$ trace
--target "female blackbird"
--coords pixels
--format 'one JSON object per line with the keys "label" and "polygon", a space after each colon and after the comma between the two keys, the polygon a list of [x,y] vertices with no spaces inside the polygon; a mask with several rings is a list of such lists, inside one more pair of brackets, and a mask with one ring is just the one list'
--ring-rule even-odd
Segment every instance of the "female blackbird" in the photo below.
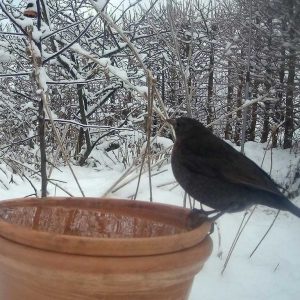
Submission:
{"label": "female blackbird", "polygon": [[288,211],[300,218],[300,209],[291,202],[279,191],[278,187],[271,177],[252,161],[219,138],[215,136],[212,132],[199,122],[193,119],[185,117],[167,120],[174,128],[176,135],[176,140],[172,152],[171,163],[173,172],[176,179],[185,191],[198,201],[212,208],[219,213],[217,217],[226,212],[236,212],[241,211],[255,204],[259,204],[278,209]]}

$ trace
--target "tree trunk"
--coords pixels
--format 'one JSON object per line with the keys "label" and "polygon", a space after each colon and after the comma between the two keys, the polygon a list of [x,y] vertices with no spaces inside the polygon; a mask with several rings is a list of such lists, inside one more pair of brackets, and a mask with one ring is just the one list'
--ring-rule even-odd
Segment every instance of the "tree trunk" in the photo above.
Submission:
{"label": "tree trunk", "polygon": [[263,143],[267,142],[269,133],[270,131],[269,112],[270,114],[270,103],[266,101],[265,104],[265,110],[263,120],[263,126],[261,138],[260,142]]}
{"label": "tree trunk", "polygon": [[213,109],[212,105],[213,97],[213,90],[214,72],[214,47],[212,43],[211,46],[209,60],[209,68],[208,87],[208,94],[206,106],[207,114],[207,124],[211,123],[213,120]]}
{"label": "tree trunk", "polygon": [[[77,84],[77,93],[79,102],[79,106],[80,118],[82,124],[86,125],[88,124],[86,115],[87,105],[87,100],[84,94],[84,86],[79,84],[78,86]],[[92,146],[91,143],[89,129],[85,129],[81,128],[79,132],[79,136],[78,137],[76,151],[75,155],[77,156],[80,152],[85,140],[86,146],[86,151],[89,151]],[[82,165],[85,163],[80,160],[79,164]],[[83,139],[84,136],[84,140]]]}
{"label": "tree trunk", "polygon": [[288,78],[287,82],[286,103],[285,117],[284,136],[284,142],[283,147],[284,149],[293,147],[292,146],[292,141],[294,125],[293,114],[293,95],[294,87],[295,67],[295,53],[293,50],[294,54],[290,53],[288,61]]}
{"label": "tree trunk", "polygon": [[288,64],[288,74],[286,94],[286,106],[285,113],[284,140],[283,147],[284,149],[292,147],[292,141],[294,125],[293,112],[294,109],[293,104],[293,97],[295,85],[295,73],[296,53],[294,45],[295,29],[295,25],[296,19],[294,13],[295,0],[291,0],[286,2],[288,6],[289,12],[289,23],[290,21],[289,28],[289,52],[287,56]]}
{"label": "tree trunk", "polygon": [[[227,95],[227,99],[226,110],[228,114],[231,110],[232,112],[233,93],[234,89],[232,79],[232,64],[230,60],[228,62],[228,80]],[[232,119],[232,115],[231,115],[226,118],[225,134],[225,139],[230,140],[232,136],[232,124],[231,126]]]}
{"label": "tree trunk", "polygon": [[[253,104],[251,110],[251,119],[248,136],[248,140],[250,141],[254,141],[255,139],[256,133],[257,115],[257,106],[258,106],[257,102]],[[259,84],[258,80],[255,80],[253,86],[253,97],[254,99],[258,97],[258,88]]]}
{"label": "tree trunk", "polygon": [[[281,62],[279,72],[279,85],[277,93],[277,97],[278,99],[275,105],[275,118],[276,126],[277,126],[276,130],[277,131],[272,134],[272,148],[276,148],[278,145],[278,134],[279,130],[278,126],[283,119],[284,119],[283,104],[283,91],[284,85],[285,65],[285,49],[283,46],[281,49]],[[286,26],[285,21],[286,20],[283,20],[282,25],[282,30],[285,31]]]}
{"label": "tree trunk", "polygon": [[[258,103],[256,102],[251,106],[250,119],[250,123],[248,131],[248,140],[251,141],[255,141],[256,135],[257,119],[258,111],[257,113]],[[260,28],[259,24],[261,23],[261,18],[260,14],[255,16],[255,21],[256,25],[254,29],[254,36],[253,40],[254,50],[254,56],[255,54],[254,60],[255,62],[260,60],[259,56],[260,50],[261,45],[259,37],[261,33],[259,28]],[[254,78],[252,94],[252,99],[257,99],[259,95],[259,93],[258,89],[260,84],[260,80],[258,78]],[[259,73],[259,68],[260,67],[255,64],[252,71],[255,74]]]}
{"label": "tree trunk", "polygon": [[163,103],[166,103],[165,94],[165,58],[163,57],[162,61],[162,65],[161,70],[162,68],[161,77],[161,95]]}
{"label": "tree trunk", "polygon": [[39,102],[38,121],[38,131],[40,148],[41,169],[40,167],[41,173],[41,194],[42,198],[47,196],[47,162],[46,151],[45,130],[45,115],[43,101],[41,98]]}
{"label": "tree trunk", "polygon": [[[242,112],[240,109],[238,112],[237,110],[235,129],[234,138],[234,142],[238,145],[240,145],[241,140],[241,136],[242,116]],[[243,77],[243,71],[240,71],[239,74],[239,83],[237,92],[237,96],[236,105],[238,109],[242,104],[242,93],[244,84]]]}
{"label": "tree trunk", "polygon": [[[264,81],[264,83],[266,91],[267,95],[270,91],[272,79],[272,72],[270,67],[271,63],[271,57],[270,52],[271,54],[272,36],[273,31],[272,28],[272,19],[268,17],[267,24],[268,28],[269,26],[270,32],[269,30],[268,45],[268,51],[267,64],[265,69],[266,73]],[[263,143],[267,142],[270,131],[270,108],[271,108],[270,104],[267,100],[265,103],[265,108],[263,120],[263,126],[261,138],[261,143]]]}

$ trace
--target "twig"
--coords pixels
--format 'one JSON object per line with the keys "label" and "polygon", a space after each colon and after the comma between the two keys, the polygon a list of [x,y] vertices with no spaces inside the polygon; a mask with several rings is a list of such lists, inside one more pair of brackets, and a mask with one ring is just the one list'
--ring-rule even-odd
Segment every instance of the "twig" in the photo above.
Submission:
{"label": "twig", "polygon": [[108,189],[103,193],[101,197],[105,197],[112,192],[115,187],[120,183],[121,183],[123,179],[127,177],[132,171],[132,170],[134,167],[134,163],[132,163],[132,165],[117,179],[118,180],[114,182],[113,185],[110,186],[109,189]]}
{"label": "twig", "polygon": [[[38,58],[34,56],[36,52],[32,51],[33,60],[35,65],[36,74],[38,75],[37,81],[38,85],[41,89],[41,103],[43,104],[43,108],[46,112],[50,121],[54,134],[55,137],[61,150],[63,157],[69,168],[78,187],[83,197],[84,193],[81,187],[74,171],[71,165],[60,135],[54,123],[51,111],[49,107],[48,100],[48,93],[46,93],[42,87],[43,87],[39,73],[42,67],[38,66],[37,63]],[[45,191],[44,193],[43,191],[42,196],[45,196]],[[47,179],[47,175],[45,172],[44,177],[45,175]]]}
{"label": "twig", "polygon": [[29,183],[33,189],[34,190],[34,194],[37,198],[38,195],[37,190],[31,180],[23,173],[22,172],[22,176],[24,176],[24,177]]}
{"label": "twig", "polygon": [[223,268],[221,272],[221,275],[223,275],[226,269],[231,257],[237,243],[241,235],[241,234],[246,226],[251,217],[253,213],[254,210],[254,208],[246,221],[244,225],[244,223],[246,216],[248,213],[247,211],[245,212],[242,220],[235,237],[225,261]]}
{"label": "twig", "polygon": [[92,24],[94,21],[98,16],[97,14],[89,23],[86,27],[73,41],[69,43],[64,47],[57,52],[52,55],[44,60],[43,62],[43,66],[45,64],[52,59],[53,59],[61,54],[65,51],[70,48],[86,33],[88,29]]}
{"label": "twig", "polygon": [[[142,152],[132,163],[130,167],[117,179],[117,181],[112,184],[112,186],[100,197],[106,197],[109,193],[117,191],[121,187],[117,187],[124,179],[139,168],[137,165],[138,162],[143,154]],[[164,154],[171,149],[172,146],[170,146],[157,153],[156,155],[159,155]],[[164,161],[167,158],[163,158],[155,163],[152,167],[153,168]],[[164,126],[166,124],[164,124],[157,133],[155,137],[151,139],[151,144],[155,139],[155,138],[160,132]],[[134,177],[134,179],[131,179],[124,184],[122,184],[122,187],[129,183],[130,182],[138,177],[138,175]]]}
{"label": "twig", "polygon": [[[266,148],[264,152],[263,158],[261,162],[260,167],[262,168],[266,155],[269,145],[271,141],[271,135],[268,139]],[[270,175],[271,173],[271,169],[269,173]]]}
{"label": "twig", "polygon": [[221,232],[219,224],[216,221],[215,226],[217,227],[218,239],[218,248],[217,255],[221,260],[223,253],[221,246]]}
{"label": "twig", "polygon": [[151,142],[151,130],[153,109],[154,95],[154,90],[153,85],[154,87],[154,81],[151,73],[149,70],[148,75],[148,108],[147,129],[147,143],[145,156],[147,152],[148,172],[148,173],[150,197],[150,202],[154,201],[153,200],[152,186],[151,165],[150,156],[151,150],[150,146]]}
{"label": "twig", "polygon": [[[11,158],[6,158],[8,159],[2,159],[4,160],[6,164],[10,166],[10,164],[6,161],[8,160],[13,162],[24,167],[26,169],[27,169],[35,174],[38,174],[38,172],[30,167],[16,160]],[[48,178],[48,182],[57,187],[70,196],[73,197],[73,195],[65,189],[61,187],[61,186],[56,183],[51,182],[56,180]],[[26,175],[22,171],[22,176],[24,176],[27,181],[28,179],[28,181],[32,187],[35,191],[35,195],[37,195],[37,193],[36,189],[33,184]],[[20,176],[21,178],[21,175]]]}
{"label": "twig", "polygon": [[[115,192],[117,191],[131,182],[139,177],[148,170],[146,169],[143,170],[141,169],[139,170],[142,170],[141,174],[140,173],[127,180],[127,181],[118,186],[119,185],[115,184],[114,184],[112,189],[111,187],[109,192]],[[163,158],[151,166],[152,169],[166,159],[167,158]],[[139,166],[137,166],[129,173],[133,173],[137,168],[138,170]],[[118,183],[120,183],[124,178],[128,177],[129,174],[125,175]],[[103,195],[107,195],[109,193],[107,192]]]}
{"label": "twig", "polygon": [[222,120],[245,108],[258,102],[270,100],[271,99],[266,99],[269,94],[270,93],[266,93],[266,94],[262,96],[255,99],[250,100],[245,103],[239,107],[231,111],[230,112],[219,117],[215,120],[207,125],[207,127],[211,127],[212,126],[221,120]]}
{"label": "twig", "polygon": [[[47,197],[47,159],[46,150],[45,127],[45,118],[44,103],[41,95],[41,99],[38,103],[38,131],[40,151],[40,161],[41,183],[41,197]],[[38,89],[42,89],[42,84],[40,76],[41,66],[41,56],[42,46],[40,41],[34,41],[33,37],[32,38],[33,27],[28,27],[27,29],[31,51],[32,59],[33,63],[34,77]],[[38,15],[37,28],[39,32],[41,28],[41,10],[40,3],[41,2],[37,1],[37,11]],[[39,50],[38,56],[34,50],[33,41],[36,44]],[[35,86],[32,81],[32,85],[36,92]]]}
{"label": "twig", "polygon": [[274,269],[273,272],[277,271],[278,268],[280,264],[279,262]]}
{"label": "twig", "polygon": [[[174,42],[175,48],[175,54],[177,58],[179,65],[180,73],[182,77],[182,79],[184,83],[186,98],[186,105],[188,116],[191,117],[191,115],[192,117],[190,100],[191,100],[190,94],[192,94],[192,88],[190,92],[189,90],[188,83],[186,74],[180,54],[179,47],[177,40],[177,35],[175,31],[175,25],[174,27],[173,17],[171,13],[172,5],[168,5],[167,8],[168,17],[169,19],[172,36]],[[185,67],[189,69],[189,65]],[[191,43],[189,46],[192,47]]]}
{"label": "twig", "polygon": [[3,146],[4,147],[0,148],[0,152],[1,151],[5,149],[13,146],[16,145],[23,143],[32,139],[38,137],[38,135],[33,135],[33,136],[26,138],[25,139],[14,142],[11,143],[11,144]]}
{"label": "twig", "polygon": [[44,40],[60,32],[68,29],[74,26],[76,26],[90,19],[92,17],[89,17],[85,19],[71,24],[67,26],[56,30],[51,32],[48,34],[44,35],[41,39],[42,40]]}
{"label": "twig", "polygon": [[83,191],[78,180],[76,175],[70,163],[65,147],[63,143],[60,135],[57,128],[56,127],[53,120],[51,110],[49,109],[48,100],[47,101],[48,95],[45,95],[45,93],[42,93],[42,98],[46,112],[50,120],[54,134],[55,137],[61,150],[63,157],[68,166],[77,185],[83,197],[85,196]]}
{"label": "twig", "polygon": [[145,159],[147,153],[146,149],[142,158],[142,161],[140,167],[139,175],[137,176],[138,180],[135,193],[134,196],[133,200],[134,199],[135,201],[138,193],[138,192],[140,184],[141,178],[141,176],[143,172],[143,170]]}
{"label": "twig", "polygon": [[17,73],[3,74],[0,74],[0,77],[10,77],[25,76],[30,76],[31,72],[21,72]]}
{"label": "twig", "polygon": [[178,185],[179,187],[179,185],[176,181],[176,184],[171,188],[168,190],[170,191],[174,190]]}
{"label": "twig", "polygon": [[[60,148],[56,148],[56,154],[55,152],[53,162],[50,169],[49,168],[48,178],[50,178],[53,170],[54,168],[55,163],[56,163],[58,158],[61,151],[61,149]],[[62,139],[63,144],[66,138],[67,133],[69,129],[69,125],[67,125],[64,129],[64,130],[63,134]]]}
{"label": "twig", "polygon": [[[93,1],[94,0],[90,0],[90,2],[94,7],[101,17],[106,21],[108,25],[115,29],[121,37],[127,44],[143,69],[145,76],[148,76],[148,70],[141,57],[139,54],[139,52],[133,44],[120,28],[117,26],[109,16],[98,8]],[[157,106],[153,104],[153,111],[154,109],[163,120],[165,117]],[[161,102],[161,98],[158,98],[162,107],[164,107],[164,104],[162,100]],[[145,98],[144,94],[137,90],[137,92]],[[132,88],[136,90],[136,88],[129,83]]]}
{"label": "twig", "polygon": [[60,189],[64,192],[71,197],[74,197],[72,194],[58,184],[54,182],[52,182],[53,180],[48,178],[49,183],[50,183],[56,187]]}
{"label": "twig", "polygon": [[[54,122],[65,124],[70,124],[80,128],[85,128],[83,129],[90,128],[102,130],[119,131],[134,131],[134,129],[132,128],[124,127],[126,128],[108,126],[102,125],[100,125],[84,124],[77,121],[72,120],[60,119],[53,119],[53,123]],[[50,121],[49,117],[44,120],[49,121]]]}
{"label": "twig", "polygon": [[193,203],[191,197],[188,193],[187,195],[189,200],[190,209],[193,209],[194,207],[194,202],[195,204],[194,200]]}
{"label": "twig", "polygon": [[252,257],[259,247],[260,245],[266,237],[270,231],[278,217],[280,212],[280,210],[278,210],[276,215],[271,224],[266,232],[263,236],[262,238],[254,249],[251,253],[249,257],[250,258]]}
{"label": "twig", "polygon": [[0,1],[0,6],[5,15],[9,18],[12,23],[22,32],[24,36],[27,36],[27,32],[19,25],[17,21],[6,9],[5,4],[4,6],[3,1]]}
{"label": "twig", "polygon": [[158,185],[156,186],[159,187],[163,187],[168,185],[175,184],[178,182],[176,181],[173,180],[173,181]]}

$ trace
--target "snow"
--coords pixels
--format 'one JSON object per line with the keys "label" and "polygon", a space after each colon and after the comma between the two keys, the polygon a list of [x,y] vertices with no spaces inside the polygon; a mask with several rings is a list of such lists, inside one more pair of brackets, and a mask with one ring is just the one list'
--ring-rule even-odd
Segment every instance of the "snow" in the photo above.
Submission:
{"label": "snow", "polygon": [[103,53],[101,52],[100,54],[104,56],[109,56],[109,54],[113,53],[119,50],[120,49],[122,49],[126,47],[127,45],[127,43],[118,43],[118,47],[114,47],[103,51]]}
{"label": "snow", "polygon": [[74,44],[69,48],[78,53],[80,53],[84,55],[89,55],[89,52],[82,48],[80,44],[76,43]]}
{"label": "snow", "polygon": [[[221,299],[241,299],[246,300],[259,299],[263,300],[268,299],[297,299],[300,291],[299,285],[300,275],[298,269],[300,265],[298,253],[299,241],[298,237],[300,232],[296,217],[283,213],[275,224],[268,237],[257,251],[251,259],[249,255],[256,245],[271,222],[273,215],[268,215],[260,209],[253,217],[242,236],[233,255],[231,262],[223,275],[220,274],[224,261],[224,257],[228,252],[230,244],[234,237],[236,229],[241,220],[242,214],[224,216],[220,222],[221,232],[223,240],[223,249],[227,248],[221,261],[217,256],[217,249],[215,248],[211,258],[207,263],[202,273],[197,276],[193,290],[191,300],[197,300],[197,290],[201,291],[201,296],[205,299],[217,299],[222,294]],[[205,286],[214,286],[214,282],[219,285],[217,289],[208,290]],[[214,241],[216,246],[216,236],[214,236]]]}
{"label": "snow", "polygon": [[38,30],[38,28],[34,26],[32,32],[32,37],[36,42],[40,42],[41,38],[43,35],[42,31],[40,30]]}
{"label": "snow", "polygon": [[145,94],[143,93],[147,94],[148,92],[148,86],[136,86],[137,91],[141,93],[141,94]]}
{"label": "snow", "polygon": [[12,61],[15,60],[13,56],[11,55],[9,50],[11,47],[11,46],[8,42],[4,41],[0,41],[0,63],[7,63]]}
{"label": "snow", "polygon": [[[151,153],[159,153],[164,150],[169,150],[173,144],[172,140],[168,139],[169,138],[161,137],[157,136],[157,137],[151,139],[150,142],[150,149]],[[147,142],[145,142],[142,146],[140,151],[143,155],[144,154],[147,146]]]}
{"label": "snow", "polygon": [[93,5],[98,9],[99,9],[100,12],[108,1],[106,0],[93,0]]}
{"label": "snow", "polygon": [[108,68],[108,69],[111,74],[119,78],[123,81],[129,80],[128,79],[128,77],[126,71],[125,71],[120,68],[110,65],[106,67]]}
{"label": "snow", "polygon": [[40,67],[39,72],[39,82],[40,86],[43,90],[45,93],[48,89],[47,82],[52,80],[48,77],[48,76],[44,67]]}
{"label": "snow", "polygon": [[[254,300],[294,300],[299,298],[300,292],[300,257],[299,253],[300,245],[300,220],[286,212],[281,212],[270,233],[253,256],[249,258],[250,254],[266,231],[274,218],[276,211],[265,207],[258,207],[249,222],[240,238],[229,263],[223,275],[221,273],[227,254],[243,217],[243,213],[228,214],[221,217],[218,223],[221,235],[221,248],[218,250],[218,232],[217,227],[212,235],[214,243],[214,250],[201,272],[195,278],[189,300],[205,299],[210,300]],[[107,153],[101,146],[93,152],[89,162],[98,161],[102,162],[93,167],[84,167],[74,166],[75,173],[84,191],[87,196],[101,196],[116,182],[125,171],[123,163],[115,158],[119,155],[116,150]],[[183,200],[183,190],[177,186],[168,160],[157,170],[151,172],[156,175],[152,177],[153,195],[154,201],[182,206]],[[272,163],[271,162],[271,153],[268,149],[262,166],[268,173],[272,168],[272,175],[279,183],[283,184],[289,180],[287,176],[290,164],[296,164],[297,156],[288,150],[272,149]],[[0,185],[0,199],[5,199],[25,196],[34,193],[30,184],[14,175],[15,184],[9,183],[10,179],[7,168],[0,163],[0,182],[4,183]],[[65,167],[60,167],[60,170],[54,169],[51,178],[61,181],[58,183],[75,196],[80,196],[80,192],[74,181],[70,171]],[[245,146],[246,154],[260,165],[263,159],[266,145],[252,142],[248,142]],[[126,198],[132,196],[136,190],[137,179],[135,179],[113,193],[108,195],[120,198]],[[148,175],[146,171],[142,177],[137,199],[149,201],[149,194]],[[66,195],[62,191],[49,184],[49,195]],[[172,142],[160,137],[157,141],[165,147],[169,147]],[[300,203],[300,196],[294,200],[299,207]],[[129,177],[132,178],[139,172],[139,168]],[[33,183],[39,186],[38,182],[33,179]],[[10,187],[8,191],[3,185]]]}
{"label": "snow", "polygon": [[18,18],[14,19],[14,20],[17,24],[25,30],[27,26],[28,27],[33,27],[33,19],[25,17],[24,19],[16,19]]}
{"label": "snow", "polygon": [[0,63],[6,63],[10,62],[14,60],[14,57],[12,55],[11,56],[9,52],[5,50],[0,48]]}
{"label": "snow", "polygon": [[[33,102],[31,101],[28,102],[22,105],[20,111],[23,111],[29,109],[35,110],[35,106]],[[36,91],[37,93],[38,95],[38,90]]]}

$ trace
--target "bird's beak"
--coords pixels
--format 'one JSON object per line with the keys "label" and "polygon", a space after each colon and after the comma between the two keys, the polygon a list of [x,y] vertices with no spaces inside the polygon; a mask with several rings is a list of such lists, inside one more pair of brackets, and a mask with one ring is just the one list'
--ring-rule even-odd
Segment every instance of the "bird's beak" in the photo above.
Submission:
{"label": "bird's beak", "polygon": [[176,120],[174,119],[166,119],[167,122],[173,126],[177,125],[176,124]]}

